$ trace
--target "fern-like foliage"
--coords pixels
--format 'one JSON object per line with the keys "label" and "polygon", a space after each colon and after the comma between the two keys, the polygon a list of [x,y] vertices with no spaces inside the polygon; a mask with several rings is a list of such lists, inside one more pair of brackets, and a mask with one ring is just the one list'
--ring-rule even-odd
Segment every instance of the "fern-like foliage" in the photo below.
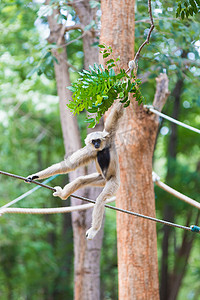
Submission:
{"label": "fern-like foliage", "polygon": [[176,17],[181,17],[182,21],[185,17],[188,18],[190,16],[192,16],[199,13],[200,9],[200,0],[178,0],[178,7],[176,11]]}
{"label": "fern-like foliage", "polygon": [[[79,73],[81,77],[77,81],[67,88],[72,91],[72,101],[67,105],[74,114],[78,114],[85,109],[87,111],[91,114],[86,120],[86,122],[90,123],[88,127],[94,127],[98,123],[100,119],[113,103],[116,99],[120,99],[121,102],[124,103],[124,107],[126,107],[130,104],[130,100],[128,98],[128,94],[132,93],[140,105],[143,100],[139,87],[140,81],[133,76],[129,77],[124,69],[117,69],[120,71],[116,74],[113,67],[118,67],[119,58],[115,59],[111,58],[105,62],[106,68],[102,65],[94,64],[94,66],[89,66],[89,70],[84,70]],[[108,58],[112,53],[112,48],[105,45],[99,45],[102,54],[104,59]]]}

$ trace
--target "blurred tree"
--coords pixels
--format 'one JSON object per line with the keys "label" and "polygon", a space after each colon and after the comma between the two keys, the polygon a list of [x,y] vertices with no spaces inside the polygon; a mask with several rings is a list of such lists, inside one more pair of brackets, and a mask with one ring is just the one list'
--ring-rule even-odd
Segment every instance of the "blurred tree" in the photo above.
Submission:
{"label": "blurred tree", "polygon": [[[69,70],[68,72],[69,65],[67,60],[66,43],[65,33],[71,30],[77,29],[82,31],[84,56],[84,63],[86,67],[98,60],[98,49],[92,46],[96,40],[96,33],[94,29],[96,14],[96,8],[92,8],[88,0],[80,2],[71,2],[71,6],[76,12],[80,22],[68,27],[65,19],[61,23],[57,21],[64,18],[62,12],[64,8],[69,15],[69,7],[52,4],[49,0],[45,2],[47,6],[52,9],[52,14],[48,15],[48,20],[50,31],[50,35],[48,39],[49,43],[57,46],[52,48],[52,54],[55,58],[54,63],[55,74],[59,99],[62,129],[66,154],[68,155],[81,147],[81,141],[76,118],[67,110],[66,105],[71,97],[71,93],[66,87],[70,85]],[[100,280],[99,261],[103,234],[102,230],[94,241],[86,241],[85,236],[86,229],[91,225],[91,209],[90,211],[72,212],[72,221],[74,237],[74,252],[75,256],[74,263],[74,281],[75,285],[74,290],[74,299],[100,299]],[[77,170],[69,175],[70,181],[85,173],[85,168]],[[72,200],[72,205],[82,204],[81,200]],[[95,196],[93,188],[90,194],[92,198]],[[80,191],[76,193],[80,194]]]}

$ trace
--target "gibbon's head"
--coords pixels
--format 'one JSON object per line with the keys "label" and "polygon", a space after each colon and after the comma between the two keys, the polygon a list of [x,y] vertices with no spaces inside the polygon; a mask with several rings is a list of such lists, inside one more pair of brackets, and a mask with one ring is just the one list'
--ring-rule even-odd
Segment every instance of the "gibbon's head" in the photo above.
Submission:
{"label": "gibbon's head", "polygon": [[106,145],[106,138],[108,137],[109,133],[105,131],[101,132],[100,131],[98,132],[93,132],[87,135],[86,140],[85,138],[85,143],[86,145],[90,145],[98,151],[104,149]]}

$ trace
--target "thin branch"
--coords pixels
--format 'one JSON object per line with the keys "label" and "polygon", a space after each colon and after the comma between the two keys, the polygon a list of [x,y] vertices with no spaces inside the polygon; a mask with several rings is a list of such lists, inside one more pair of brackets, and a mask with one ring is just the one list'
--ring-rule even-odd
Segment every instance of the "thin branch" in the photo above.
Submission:
{"label": "thin branch", "polygon": [[66,27],[66,22],[65,20],[64,24],[63,24],[61,29],[59,33],[59,37],[57,43],[57,45],[60,45],[64,36]]}
{"label": "thin branch", "polygon": [[149,32],[147,38],[142,44],[139,48],[134,58],[135,59],[129,62],[129,67],[127,71],[126,72],[126,73],[130,72],[134,69],[137,70],[137,61],[141,51],[144,46],[149,43],[151,34],[154,28],[154,23],[152,13],[151,0],[148,0],[148,10],[150,18],[151,26],[149,30]]}
{"label": "thin branch", "polygon": [[79,30],[84,31],[84,26],[81,24],[76,24],[71,26],[65,27],[65,32],[66,32],[73,30]]}
{"label": "thin branch", "polygon": [[74,66],[67,61],[65,61],[65,63],[68,67],[72,69],[76,72],[80,71]]}
{"label": "thin branch", "polygon": [[139,48],[135,56],[136,57],[134,59],[135,63],[138,58],[142,49],[145,45],[149,43],[151,34],[154,28],[154,24],[152,15],[151,0],[148,0],[148,10],[150,17],[151,25],[147,38],[144,42]]}
{"label": "thin branch", "polygon": [[90,33],[89,31],[84,31],[83,34],[82,34],[77,38],[68,42],[68,43],[63,44],[58,47],[59,48],[65,47],[77,41],[82,38],[87,34],[91,34]]}

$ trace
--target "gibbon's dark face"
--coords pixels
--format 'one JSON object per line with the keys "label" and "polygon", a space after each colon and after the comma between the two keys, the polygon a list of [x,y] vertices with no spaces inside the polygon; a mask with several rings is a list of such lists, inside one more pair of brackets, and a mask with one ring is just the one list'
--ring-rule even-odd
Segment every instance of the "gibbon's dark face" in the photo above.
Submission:
{"label": "gibbon's dark face", "polygon": [[96,149],[100,148],[101,142],[101,140],[99,139],[94,139],[93,138],[92,143]]}

